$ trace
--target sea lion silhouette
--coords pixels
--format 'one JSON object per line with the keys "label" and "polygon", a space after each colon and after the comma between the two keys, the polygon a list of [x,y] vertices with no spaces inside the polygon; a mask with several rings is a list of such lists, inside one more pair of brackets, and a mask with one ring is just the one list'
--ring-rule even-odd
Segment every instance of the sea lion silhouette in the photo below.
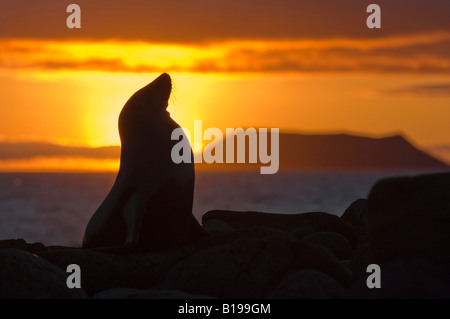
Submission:
{"label": "sea lion silhouette", "polygon": [[172,130],[179,127],[166,110],[172,87],[171,77],[165,73],[135,93],[126,103],[119,116],[119,130],[121,141],[120,167],[114,185],[105,199],[91,218],[86,228],[83,239],[83,248],[122,247],[133,249],[167,249],[182,245],[206,235],[192,214],[193,195],[195,174],[193,160],[189,163],[175,164],[171,158],[172,147],[178,142],[171,139]]}

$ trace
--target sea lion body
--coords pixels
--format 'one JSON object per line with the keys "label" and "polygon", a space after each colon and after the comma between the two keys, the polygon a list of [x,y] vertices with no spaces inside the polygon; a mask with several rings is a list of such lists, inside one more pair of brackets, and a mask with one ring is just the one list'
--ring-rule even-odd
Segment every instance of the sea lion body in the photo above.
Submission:
{"label": "sea lion body", "polygon": [[119,117],[119,131],[121,139],[121,150],[120,167],[114,185],[104,201],[93,215],[86,228],[83,240],[83,248],[95,248],[123,246],[139,249],[166,249],[182,245],[205,235],[192,213],[195,174],[193,162],[175,164],[171,157],[171,150],[178,141],[171,139],[172,131],[179,127],[166,110],[172,87],[170,76],[164,73],[151,83],[135,93],[126,103]]}

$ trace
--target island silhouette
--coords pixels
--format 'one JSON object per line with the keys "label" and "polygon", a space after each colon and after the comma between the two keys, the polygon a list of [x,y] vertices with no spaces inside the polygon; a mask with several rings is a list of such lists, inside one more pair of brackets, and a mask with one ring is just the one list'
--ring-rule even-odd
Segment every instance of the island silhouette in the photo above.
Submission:
{"label": "island silhouette", "polygon": [[[398,169],[443,170],[450,168],[448,164],[436,158],[417,147],[402,135],[396,135],[379,138],[368,137],[348,134],[309,134],[289,133],[281,131],[279,137],[279,155],[280,171],[301,170],[365,170]],[[16,160],[29,159],[37,157],[77,157],[91,159],[118,159],[120,155],[120,146],[89,147],[82,147],[66,146],[48,143],[16,143],[0,142],[0,160]],[[263,163],[196,163],[195,168],[201,170],[232,170],[236,169],[251,170],[258,170]],[[211,143],[206,147],[223,147],[224,157],[226,156],[226,148],[221,140]],[[248,140],[246,146],[246,162],[248,162]],[[237,143],[235,143],[235,155],[236,153]]]}

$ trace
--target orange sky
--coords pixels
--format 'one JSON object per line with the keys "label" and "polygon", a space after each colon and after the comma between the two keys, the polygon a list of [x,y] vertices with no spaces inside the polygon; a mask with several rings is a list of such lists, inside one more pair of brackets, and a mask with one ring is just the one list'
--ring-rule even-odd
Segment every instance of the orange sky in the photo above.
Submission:
{"label": "orange sky", "polygon": [[[142,1],[130,1],[126,8],[113,1],[106,11],[101,11],[103,1],[90,2],[78,1],[82,9],[82,30],[68,30],[65,26],[65,5],[45,0],[39,6],[20,1],[0,1],[0,141],[48,141],[70,145],[87,145],[94,146],[118,144],[117,117],[128,97],[162,72],[170,73],[175,85],[169,108],[172,117],[181,125],[192,131],[194,120],[202,119],[204,127],[278,127],[282,130],[309,132],[346,132],[375,136],[402,133],[419,146],[450,145],[450,59],[450,24],[444,11],[449,12],[449,2],[437,0],[427,13],[418,14],[426,1],[409,1],[409,14],[417,20],[413,23],[404,16],[395,17],[394,12],[400,13],[402,1],[394,5],[381,0],[383,25],[381,30],[368,30],[365,26],[366,13],[361,1],[349,1],[345,7],[336,1],[299,2],[284,0],[275,5],[270,1],[220,2],[191,1],[192,8],[186,8],[185,2],[172,2],[176,9],[167,7],[167,2],[153,1],[154,8]],[[0,170],[26,169],[31,163],[3,161],[0,153]],[[34,167],[70,167],[74,161],[35,161]],[[96,161],[85,166],[95,170]]]}

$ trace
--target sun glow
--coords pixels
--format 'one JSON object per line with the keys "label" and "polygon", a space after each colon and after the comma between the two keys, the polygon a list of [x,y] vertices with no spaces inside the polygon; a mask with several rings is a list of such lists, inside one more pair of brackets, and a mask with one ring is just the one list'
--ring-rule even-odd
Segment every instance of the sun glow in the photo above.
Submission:
{"label": "sun glow", "polygon": [[[202,120],[204,128],[213,127],[221,129],[255,127],[280,128],[280,131],[321,132],[352,132],[364,135],[377,135],[400,131],[421,145],[448,143],[448,125],[450,96],[448,92],[450,61],[437,48],[450,40],[449,33],[441,32],[425,36],[421,34],[379,39],[358,39],[238,40],[219,43],[199,44],[159,44],[140,42],[107,42],[31,40],[0,40],[0,85],[2,92],[0,99],[0,136],[8,140],[56,142],[60,144],[97,147],[107,145],[119,145],[118,120],[121,109],[131,95],[164,72],[169,72],[174,83],[168,109],[172,118],[182,127],[193,133],[195,120]],[[101,170],[115,170],[119,164],[87,159],[30,159],[29,166],[25,161],[3,162],[0,155],[0,170],[58,170],[71,170],[93,170],[96,166]],[[195,152],[201,151],[205,145],[191,143]],[[392,49],[395,54],[384,54]]]}
{"label": "sun glow", "polygon": [[163,71],[197,73],[232,72],[316,72],[350,71],[355,72],[415,72],[419,71],[445,73],[450,69],[450,63],[445,52],[439,49],[450,41],[450,32],[437,32],[430,33],[421,33],[380,38],[350,38],[267,40],[234,40],[217,42],[190,44],[171,44],[138,42],[96,41],[6,40],[0,40],[0,69],[18,70],[18,69],[55,71],[59,70],[121,72],[134,73],[157,73]]}
{"label": "sun glow", "polygon": [[49,41],[25,40],[0,40],[0,50],[3,56],[0,60],[0,67],[14,69],[44,69],[48,71],[61,70],[83,71],[96,70],[104,70],[108,72],[120,72],[124,71],[139,72],[158,72],[162,70],[183,71],[194,67],[199,60],[208,59],[214,59],[224,57],[222,48],[166,44],[152,44],[141,42],[118,43],[113,41],[105,42]]}

